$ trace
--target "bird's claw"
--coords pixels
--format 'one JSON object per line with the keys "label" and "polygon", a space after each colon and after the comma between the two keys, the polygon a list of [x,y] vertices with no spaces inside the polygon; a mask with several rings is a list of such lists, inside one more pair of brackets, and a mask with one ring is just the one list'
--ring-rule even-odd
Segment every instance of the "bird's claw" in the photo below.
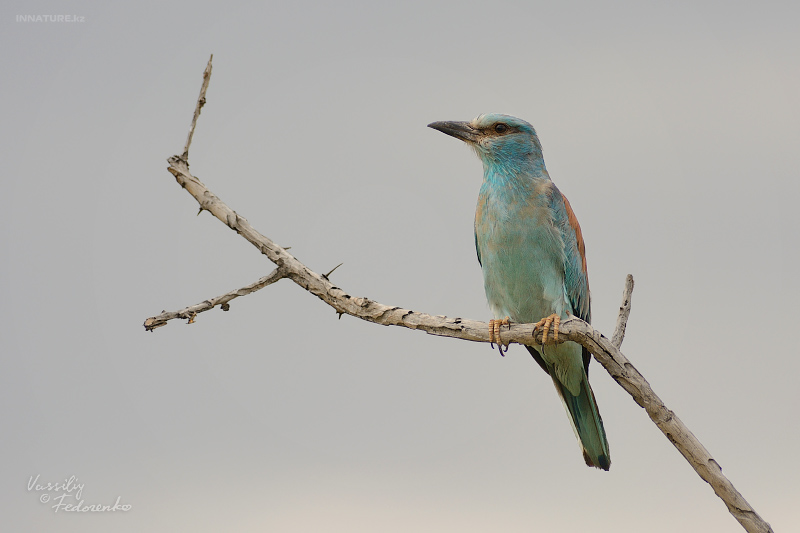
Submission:
{"label": "bird's claw", "polygon": [[489,329],[490,345],[493,349],[495,342],[502,357],[508,350],[508,344],[503,343],[500,336],[500,329],[502,325],[510,326],[510,319],[507,315],[504,319],[500,320],[493,319],[489,321]]}
{"label": "bird's claw", "polygon": [[559,328],[561,317],[556,314],[551,314],[550,316],[543,318],[538,322],[536,324],[534,328],[534,333],[539,327],[543,327],[542,340],[542,345],[547,344],[548,342],[548,334],[552,324],[553,340],[553,344],[558,341]]}

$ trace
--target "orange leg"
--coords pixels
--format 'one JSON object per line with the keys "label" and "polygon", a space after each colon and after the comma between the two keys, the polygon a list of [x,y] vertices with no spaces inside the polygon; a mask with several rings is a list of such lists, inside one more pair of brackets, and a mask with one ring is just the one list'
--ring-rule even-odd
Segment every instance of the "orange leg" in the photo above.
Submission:
{"label": "orange leg", "polygon": [[504,353],[508,351],[508,344],[503,343],[500,336],[500,329],[502,325],[510,326],[510,319],[507,315],[504,319],[500,320],[493,319],[489,321],[489,328],[490,344],[493,349],[495,343],[497,343],[500,354],[504,356]]}
{"label": "orange leg", "polygon": [[553,330],[553,343],[557,342],[558,340],[559,327],[561,318],[556,313],[541,319],[536,325],[534,330],[540,327],[543,327],[543,332],[542,343],[543,345],[548,343],[548,334],[552,324]]}

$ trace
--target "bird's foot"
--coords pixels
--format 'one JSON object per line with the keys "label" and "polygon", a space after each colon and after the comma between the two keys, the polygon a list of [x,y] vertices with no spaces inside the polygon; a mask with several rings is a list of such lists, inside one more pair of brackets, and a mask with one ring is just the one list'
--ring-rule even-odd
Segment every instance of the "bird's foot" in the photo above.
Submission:
{"label": "bird's foot", "polygon": [[540,327],[543,327],[542,342],[543,345],[548,343],[548,334],[552,324],[552,332],[553,344],[558,341],[559,328],[561,317],[556,314],[551,314],[550,316],[543,318],[535,325],[534,332]]}
{"label": "bird's foot", "polygon": [[508,350],[508,344],[503,343],[500,336],[500,329],[502,325],[510,326],[510,319],[507,315],[504,319],[500,320],[493,319],[489,321],[489,334],[491,347],[494,348],[495,342],[502,357]]}

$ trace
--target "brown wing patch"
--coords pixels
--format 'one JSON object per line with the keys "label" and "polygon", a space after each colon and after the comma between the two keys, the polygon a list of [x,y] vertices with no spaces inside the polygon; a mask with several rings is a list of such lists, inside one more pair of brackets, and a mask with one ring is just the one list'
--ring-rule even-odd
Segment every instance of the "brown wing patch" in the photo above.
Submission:
{"label": "brown wing patch", "polygon": [[562,194],[561,194],[570,226],[572,227],[575,233],[578,250],[580,254],[582,262],[582,269],[584,273],[588,275],[584,241],[579,223],[575,215],[567,198]]}

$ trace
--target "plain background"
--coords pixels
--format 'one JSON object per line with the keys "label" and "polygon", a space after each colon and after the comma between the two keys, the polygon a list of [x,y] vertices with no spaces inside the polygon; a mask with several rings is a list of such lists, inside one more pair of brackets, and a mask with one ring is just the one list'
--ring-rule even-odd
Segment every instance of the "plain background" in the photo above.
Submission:
{"label": "plain background", "polygon": [[[723,505],[624,391],[594,362],[590,375],[609,437],[613,465],[609,473],[586,468],[551,381],[519,346],[502,358],[485,346],[343,318],[287,280],[233,303],[230,312],[208,311],[189,327],[178,321],[149,334],[141,327],[145,318],[247,285],[274,268],[251,246],[198,207],[166,170],[166,157],[181,152],[209,53],[215,53],[212,81],[190,154],[191,170],[232,208],[319,273],[344,262],[331,279],[349,293],[433,314],[489,319],[471,228],[482,165],[463,144],[424,126],[435,120],[468,120],[485,111],[521,116],[538,128],[550,174],[576,210],[587,245],[595,327],[611,335],[626,273],[637,280],[624,351],[670,408],[691,428],[754,508],[780,532],[800,528],[798,370],[800,99],[800,5],[796,2],[408,2],[172,3],[5,2],[0,11],[0,171],[3,203],[0,218],[0,371],[3,528],[9,531],[285,531],[527,531],[608,532],[741,531]],[[131,504],[128,513],[57,513],[26,485],[37,474],[43,483],[78,477],[86,504]],[[24,15],[72,15],[82,22],[17,22]]]}

